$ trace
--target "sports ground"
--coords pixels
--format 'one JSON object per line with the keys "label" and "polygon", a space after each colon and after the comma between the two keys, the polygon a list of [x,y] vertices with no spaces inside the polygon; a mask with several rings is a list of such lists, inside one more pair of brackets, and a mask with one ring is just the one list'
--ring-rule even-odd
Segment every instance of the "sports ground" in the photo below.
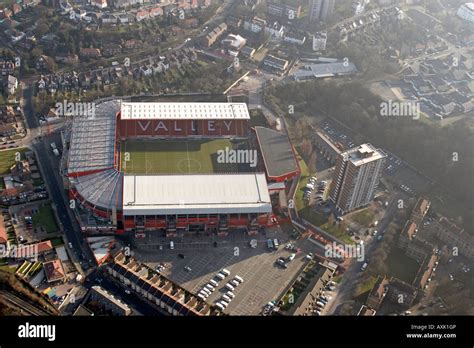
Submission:
{"label": "sports ground", "polygon": [[243,168],[240,164],[220,163],[217,162],[218,150],[247,148],[246,142],[241,140],[221,139],[214,139],[212,140],[127,140],[121,143],[121,170],[128,174],[186,174],[190,173],[197,174],[224,173],[248,171],[248,168]]}

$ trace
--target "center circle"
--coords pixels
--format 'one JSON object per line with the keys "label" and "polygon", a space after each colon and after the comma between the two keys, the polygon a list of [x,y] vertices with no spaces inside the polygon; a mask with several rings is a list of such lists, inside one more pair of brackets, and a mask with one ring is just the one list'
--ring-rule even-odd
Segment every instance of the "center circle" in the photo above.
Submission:
{"label": "center circle", "polygon": [[180,172],[185,173],[193,173],[200,172],[202,167],[200,162],[194,159],[181,159],[177,164],[177,168]]}

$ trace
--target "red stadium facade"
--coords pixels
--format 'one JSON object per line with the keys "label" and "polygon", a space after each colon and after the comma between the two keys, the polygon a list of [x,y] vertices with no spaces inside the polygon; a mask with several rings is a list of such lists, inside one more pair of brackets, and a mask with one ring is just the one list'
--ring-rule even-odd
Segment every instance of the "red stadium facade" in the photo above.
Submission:
{"label": "red stadium facade", "polygon": [[118,116],[118,131],[121,140],[138,137],[174,137],[172,138],[185,137],[187,138],[196,136],[207,137],[247,137],[248,133],[248,120],[145,120],[122,120],[120,114]]}

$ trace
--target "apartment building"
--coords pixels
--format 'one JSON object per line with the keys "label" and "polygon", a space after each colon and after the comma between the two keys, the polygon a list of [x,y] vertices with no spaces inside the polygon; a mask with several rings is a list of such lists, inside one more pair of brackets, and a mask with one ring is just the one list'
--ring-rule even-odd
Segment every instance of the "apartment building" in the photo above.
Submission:
{"label": "apartment building", "polygon": [[330,199],[335,204],[338,211],[343,214],[367,205],[372,201],[382,173],[386,154],[367,143],[341,153],[336,161],[336,166],[330,192]]}
{"label": "apartment building", "polygon": [[328,21],[331,17],[334,10],[335,0],[309,0],[309,13],[311,21],[317,21],[324,22]]}

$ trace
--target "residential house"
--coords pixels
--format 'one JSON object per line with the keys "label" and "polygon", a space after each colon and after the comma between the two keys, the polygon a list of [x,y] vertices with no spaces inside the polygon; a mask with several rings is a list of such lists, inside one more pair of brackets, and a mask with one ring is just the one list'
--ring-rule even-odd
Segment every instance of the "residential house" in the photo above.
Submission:
{"label": "residential house", "polygon": [[224,34],[227,29],[227,24],[223,23],[222,23],[215,28],[202,39],[202,44],[207,47],[211,46]]}
{"label": "residential house", "polygon": [[288,60],[276,57],[272,55],[268,54],[265,58],[263,62],[264,67],[268,68],[272,70],[276,70],[280,72],[284,72],[288,67],[289,63]]}
{"label": "residential house", "polygon": [[434,232],[435,236],[448,245],[448,247],[468,257],[474,257],[474,237],[472,236],[454,223],[450,221],[447,218],[443,217],[435,224]]}
{"label": "residential house", "polygon": [[3,76],[11,75],[14,73],[15,69],[15,64],[14,62],[10,60],[6,60],[2,59],[1,61],[0,59],[0,74]]}
{"label": "residential house", "polygon": [[102,9],[107,7],[107,0],[90,0],[90,3],[91,5]]}
{"label": "residential house", "polygon": [[18,80],[15,76],[9,75],[8,76],[5,80],[6,80],[6,85],[4,90],[5,90],[8,96],[14,95],[18,87]]}
{"label": "residential house", "polygon": [[241,55],[246,58],[252,58],[256,51],[254,48],[247,46],[246,46],[242,48],[240,52]]}
{"label": "residential house", "polygon": [[99,58],[101,55],[101,50],[97,48],[81,48],[80,52],[79,54],[81,58]]}
{"label": "residential house", "polygon": [[150,18],[150,13],[146,10],[141,10],[136,13],[135,17],[137,21],[138,22],[139,22],[146,19]]}
{"label": "residential house", "polygon": [[387,294],[386,296],[389,301],[395,304],[398,304],[402,309],[406,309],[411,307],[417,297],[418,293],[418,289],[412,285],[409,284],[399,279],[393,277],[389,280]]}

